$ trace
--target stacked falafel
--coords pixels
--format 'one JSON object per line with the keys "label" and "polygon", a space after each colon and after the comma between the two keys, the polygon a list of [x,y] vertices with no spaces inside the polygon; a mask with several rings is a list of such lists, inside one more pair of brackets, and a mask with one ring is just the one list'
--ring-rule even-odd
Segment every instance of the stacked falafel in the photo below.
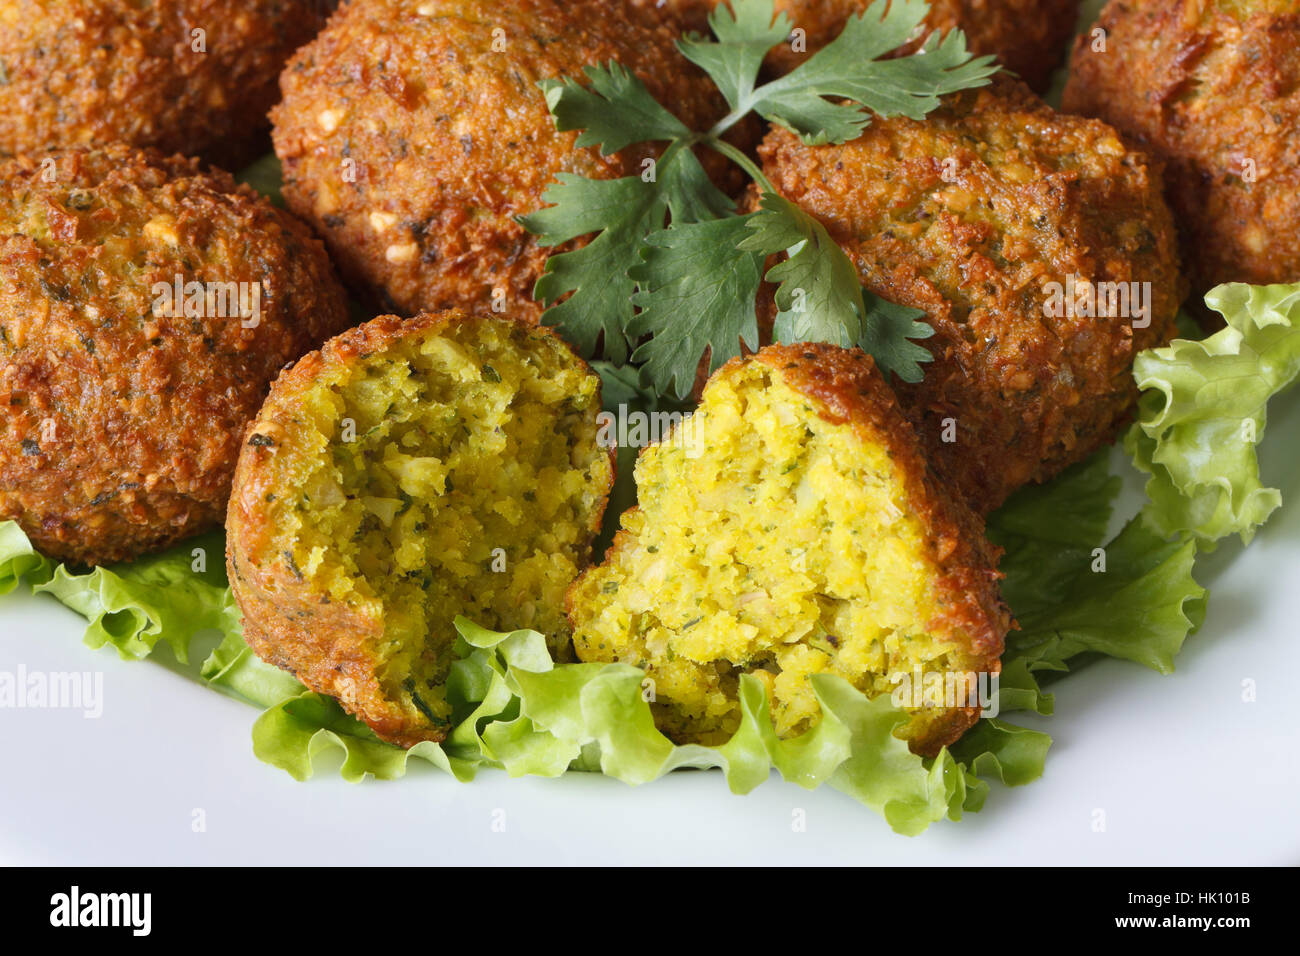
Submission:
{"label": "stacked falafel", "polygon": [[[763,681],[777,733],[793,737],[820,719],[809,675],[835,673],[871,697],[889,691],[900,672],[995,673],[1011,620],[997,593],[996,554],[984,538],[982,516],[1023,483],[1045,480],[1113,438],[1133,408],[1132,356],[1169,339],[1185,288],[1160,163],[1106,124],[1053,112],[1016,81],[954,95],[925,121],[877,119],[849,144],[812,146],[774,128],[756,153],[775,188],[825,225],[873,293],[923,311],[936,333],[923,383],[888,382],[861,351],[781,344],[723,366],[705,388],[696,415],[638,462],[640,502],[597,567],[590,553],[614,476],[611,456],[596,440],[599,378],[540,322],[532,291],[550,253],[518,224],[560,172],[602,179],[637,174],[655,150],[635,146],[607,156],[557,131],[538,83],[616,58],[693,129],[710,126],[727,105],[672,46],[682,21],[644,3],[537,0],[349,0],[287,64],[273,118],[289,213],[197,163],[123,145],[41,154],[41,148],[122,132],[130,140],[212,157],[247,149],[238,117],[268,107],[265,79],[323,21],[315,5],[245,4],[218,33],[220,58],[197,68],[183,48],[194,7],[180,0],[153,6],[147,30],[121,13],[104,35],[149,34],[89,59],[74,121],[49,111],[39,65],[15,57],[35,27],[0,21],[0,91],[27,114],[0,124],[0,152],[24,152],[0,169],[0,397],[9,409],[0,459],[0,517],[15,518],[46,554],[91,564],[137,556],[227,520],[230,577],[250,646],[403,747],[446,736],[453,618],[462,613],[489,627],[541,629],[557,659],[635,663],[654,681],[656,722],[674,740],[720,743],[736,728],[741,674]],[[935,5],[929,25],[973,29],[972,41],[1041,86],[1074,19],[1072,2]],[[902,732],[916,752],[931,756],[976,722],[977,707],[917,706]],[[1051,287],[1079,281],[1138,291],[1122,313],[1050,312]],[[814,50],[864,4],[786,4]],[[353,330],[326,247],[356,292],[399,311]],[[258,298],[258,313],[212,314],[210,289],[229,284]],[[84,49],[93,18],[53,32],[49,49]],[[1259,193],[1232,206],[1241,216],[1286,202]],[[1016,36],[1019,10],[1044,12],[1031,36]],[[1280,144],[1274,186],[1296,166]]]}

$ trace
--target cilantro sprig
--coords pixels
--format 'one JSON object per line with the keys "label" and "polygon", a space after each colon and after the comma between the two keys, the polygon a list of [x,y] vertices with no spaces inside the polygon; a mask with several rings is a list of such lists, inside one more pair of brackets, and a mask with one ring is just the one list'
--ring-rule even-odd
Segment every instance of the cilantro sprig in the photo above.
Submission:
{"label": "cilantro sprig", "polygon": [[[882,300],[862,288],[855,267],[819,221],[782,197],[752,160],[723,137],[751,112],[791,131],[808,144],[844,143],[860,135],[875,116],[923,118],[949,93],[986,84],[996,69],[990,57],[972,58],[962,32],[932,33],[914,55],[881,59],[921,34],[929,8],[925,0],[877,0],[847,23],[840,36],[781,79],[759,83],[763,60],[792,30],[788,16],[775,13],[772,0],[733,0],[709,16],[712,39],[692,34],[677,43],[682,53],[710,76],[731,108],[709,131],[692,131],[657,100],[637,77],[616,62],[584,68],[585,82],[572,77],[541,81],[558,130],[579,130],[577,144],[609,155],[641,142],[667,142],[657,161],[647,160],[641,174],[603,181],[562,173],[544,195],[545,207],[519,221],[550,248],[592,234],[589,244],[550,257],[534,295],[549,308],[543,316],[589,357],[603,344],[603,357],[614,364],[637,363],[660,394],[689,395],[702,357],[709,356],[709,371],[758,342],[756,300],[763,277],[777,285],[774,337],[781,342],[820,341],[864,347],[882,369],[910,382],[919,381],[929,353],[915,341],[934,334],[919,311]],[[761,189],[760,208],[743,216],[711,182],[696,155],[700,146],[722,154],[741,167]],[[784,256],[764,276],[764,264],[770,256]]]}

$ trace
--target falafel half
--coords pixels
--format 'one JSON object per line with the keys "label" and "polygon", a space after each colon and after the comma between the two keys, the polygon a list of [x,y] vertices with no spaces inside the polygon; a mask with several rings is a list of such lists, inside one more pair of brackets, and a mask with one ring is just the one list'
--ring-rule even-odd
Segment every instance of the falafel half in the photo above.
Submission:
{"label": "falafel half", "polygon": [[536,323],[544,309],[532,296],[548,256],[572,247],[543,248],[515,219],[541,208],[543,193],[561,171],[599,180],[641,173],[641,161],[657,151],[644,143],[604,157],[594,148],[575,148],[576,132],[558,132],[538,81],[553,78],[583,78],[583,67],[616,60],[643,80],[651,93],[693,128],[701,130],[726,113],[726,104],[712,84],[675,50],[676,29],[624,0],[430,0],[418,4],[404,0],[347,1],[316,40],[299,51],[282,75],[283,101],[273,111],[275,149],[282,162],[286,203],[316,226],[348,279],[397,313],[454,308],[496,312]]}
{"label": "falafel half", "polygon": [[1202,293],[1226,281],[1268,284],[1300,280],[1300,0],[1112,0],[1103,10],[1096,26],[1105,31],[1104,48],[1091,33],[1077,39],[1063,101],[1064,109],[1107,121],[1167,165],[1168,197],[1182,232],[1184,252],[1195,291]]}
{"label": "falafel half", "polygon": [[863,285],[886,300],[921,310],[936,334],[922,343],[934,356],[919,384],[895,383],[902,406],[912,419],[931,460],[978,511],[988,512],[1022,484],[1047,480],[1111,439],[1130,414],[1139,393],[1129,369],[1136,353],[1172,339],[1184,292],[1172,216],[1164,200],[1159,164],[1127,146],[1116,131],[1104,123],[1056,113],[1017,82],[1003,77],[988,88],[954,94],[923,121],[875,118],[860,138],[842,145],[807,146],[785,130],[773,129],[760,148],[763,169],[780,193],[819,219],[854,262]]}
{"label": "falafel half", "polygon": [[[739,725],[738,678],[748,672],[764,682],[777,735],[790,738],[818,722],[821,713],[808,677],[818,673],[837,674],[871,697],[890,692],[915,674],[996,675],[1010,619],[998,596],[995,551],[983,536],[982,520],[946,492],[926,464],[893,395],[865,353],[826,345],[779,345],[727,363],[712,377],[692,418],[685,419],[666,440],[645,450],[635,466],[640,506],[629,511],[603,563],[586,572],[568,593],[575,651],[584,662],[624,662],[644,669],[654,689],[652,708],[659,729],[677,742],[723,743]],[[956,707],[943,700],[914,708],[901,733],[915,752],[930,755],[958,738],[980,716],[967,697]]]}
{"label": "falafel half", "polygon": [[[929,0],[930,10],[924,21],[929,31],[963,30],[970,50],[977,55],[992,55],[1039,93],[1048,87],[1053,72],[1064,58],[1068,40],[1074,33],[1080,0]],[[790,38],[769,53],[766,63],[774,73],[789,73],[838,36],[848,19],[865,11],[873,0],[773,0],[776,13],[785,13],[793,24]],[[680,19],[688,29],[708,33],[707,15],[723,0],[634,0],[642,6],[654,8]],[[911,52],[919,47],[920,39],[904,47],[900,52]]]}
{"label": "falafel half", "polygon": [[59,147],[99,145],[116,142],[198,156],[225,168],[239,168],[265,151],[266,113],[278,98],[277,77],[288,57],[324,24],[330,4],[319,0],[160,0],[108,3],[98,0],[10,0],[0,6],[0,154],[15,154]]}
{"label": "falafel half", "polygon": [[0,426],[0,518],[17,520],[36,548],[48,556],[87,565],[126,560],[221,524],[244,426],[254,416],[279,369],[349,324],[346,296],[323,247],[306,226],[221,171],[199,172],[198,162],[118,145],[101,149],[58,151],[0,162]]}
{"label": "falafel half", "polygon": [[600,379],[556,335],[518,322],[449,312],[404,320],[383,316],[332,340],[281,376],[245,437],[227,521],[229,579],[243,615],[245,640],[260,657],[295,674],[309,689],[334,696],[385,740],[405,746],[445,737],[451,715],[444,687],[453,658],[453,619],[460,613],[489,628],[540,630],[560,660],[570,654],[562,596],[589,559],[613,479],[613,454],[599,445]]}

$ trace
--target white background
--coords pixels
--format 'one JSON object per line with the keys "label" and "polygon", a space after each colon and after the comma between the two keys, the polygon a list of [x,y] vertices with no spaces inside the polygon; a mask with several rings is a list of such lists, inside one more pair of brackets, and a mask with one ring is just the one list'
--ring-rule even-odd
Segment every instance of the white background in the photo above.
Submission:
{"label": "white background", "polygon": [[[103,671],[104,716],[90,721],[75,712],[0,709],[0,864],[314,864],[687,863],[995,865],[1000,864],[1300,864],[1300,714],[1294,686],[1300,663],[1300,460],[1300,395],[1275,401],[1263,448],[1264,478],[1289,501],[1244,553],[1235,542],[1198,561],[1197,579],[1212,589],[1208,621],[1187,643],[1171,677],[1115,660],[1091,665],[1054,686],[1057,716],[1037,722],[1016,714],[1012,720],[1049,729],[1055,740],[1044,778],[1024,788],[995,787],[984,810],[956,824],[941,822],[916,839],[897,836],[878,817],[833,790],[807,792],[776,778],[746,797],[732,797],[718,773],[684,772],[638,789],[595,775],[574,774],[558,780],[511,779],[490,770],[464,786],[417,760],[404,780],[345,785],[328,765],[303,784],[253,758],[248,733],[257,711],[151,662],[122,662],[111,649],[92,652],[79,643],[84,621],[48,597],[0,597],[0,670]],[[1257,702],[1242,702],[1242,681],[1256,681]],[[193,832],[194,810],[203,810],[207,832]],[[806,815],[806,832],[792,831],[796,809]],[[1094,811],[1105,811],[1106,831],[1093,830]],[[1090,2],[1080,22],[1090,22],[1098,4]],[[492,830],[504,810],[504,832]]]}
{"label": "white background", "polygon": [[[91,651],[79,641],[84,621],[49,598],[13,595],[0,599],[0,670],[103,671],[105,708],[97,721],[69,711],[0,710],[0,864],[137,864],[496,864],[500,863],[1029,864],[1300,863],[1300,769],[1295,677],[1300,671],[1300,643],[1297,639],[1300,494],[1300,395],[1277,400],[1263,443],[1265,476],[1289,501],[1245,552],[1233,542],[1198,563],[1198,579],[1212,589],[1208,621],[1188,642],[1171,677],[1116,660],[1090,665],[1056,685],[1056,716],[1039,722],[1055,736],[1044,779],[1015,790],[995,785],[985,810],[958,823],[940,822],[919,838],[894,836],[879,818],[834,790],[808,792],[776,778],[746,797],[732,796],[716,772],[683,772],[639,789],[593,775],[511,780],[492,770],[465,786],[416,760],[405,780],[346,785],[330,765],[304,784],[254,759],[248,733],[257,711],[152,662],[124,662],[110,649]],[[1257,682],[1257,702],[1242,702],[1244,679]],[[796,808],[806,813],[806,833],[792,829]],[[192,830],[195,809],[205,816],[206,832]],[[1097,809],[1105,811],[1106,831],[1092,829]],[[505,832],[493,831],[502,810]]]}

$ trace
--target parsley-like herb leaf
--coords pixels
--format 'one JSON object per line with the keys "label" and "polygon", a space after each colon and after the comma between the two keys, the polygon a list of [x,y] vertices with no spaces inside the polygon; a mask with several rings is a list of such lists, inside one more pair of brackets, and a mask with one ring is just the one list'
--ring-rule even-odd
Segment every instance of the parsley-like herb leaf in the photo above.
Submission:
{"label": "parsley-like herb leaf", "polygon": [[791,22],[784,12],[774,18],[772,1],[735,3],[731,9],[725,4],[716,5],[709,18],[709,24],[717,42],[694,36],[678,41],[678,49],[689,59],[708,73],[733,109],[748,112],[760,70],[767,53],[789,35]]}
{"label": "parsley-like herb leaf", "polygon": [[692,390],[700,361],[706,351],[710,353],[709,372],[740,353],[740,342],[752,351],[758,348],[756,301],[764,262],[762,254],[737,252],[738,244],[747,231],[747,217],[732,217],[679,225],[651,235],[642,251],[643,262],[630,271],[640,288],[632,302],[641,309],[628,326],[629,337],[651,336],[637,348],[632,360],[645,362],[646,372],[660,393],[685,398]]}
{"label": "parsley-like herb leaf", "polygon": [[598,147],[602,155],[610,155],[636,143],[663,140],[668,141],[689,137],[692,133],[681,121],[661,105],[638,78],[619,63],[612,61],[606,64],[584,67],[589,87],[572,78],[546,79],[539,82],[559,131],[582,130],[575,143],[579,147]]}
{"label": "parsley-like herb leaf", "polygon": [[892,372],[906,383],[917,383],[923,379],[924,373],[919,364],[933,360],[931,353],[911,340],[930,338],[935,330],[923,320],[924,311],[888,301],[864,289],[863,295],[866,306],[865,334],[859,345],[873,357],[878,367],[885,373]]}
{"label": "parsley-like herb leaf", "polygon": [[633,176],[610,180],[593,180],[562,172],[542,198],[551,205],[520,219],[525,228],[539,236],[539,245],[554,246],[595,233],[595,238],[582,248],[550,256],[533,294],[548,307],[546,322],[557,327],[586,357],[595,354],[598,339],[603,335],[605,357],[615,362],[626,362],[631,348],[625,330],[633,318],[634,283],[627,270],[639,261],[639,252],[648,235],[664,228],[666,213],[676,222],[691,222],[727,214],[732,202],[712,184],[698,160],[688,149],[678,149],[655,165],[650,178]]}
{"label": "parsley-like herb leaf", "polygon": [[747,217],[750,233],[737,244],[741,250],[769,255],[787,251],[788,257],[768,271],[767,280],[779,284],[775,296],[778,311],[774,327],[774,339],[787,343],[821,341],[848,347],[858,345],[871,354],[884,374],[892,372],[908,383],[918,381],[924,376],[919,364],[932,358],[926,350],[908,339],[925,338],[933,334],[931,327],[917,320],[924,312],[887,302],[863,288],[856,268],[822,223],[796,205],[774,193],[764,193],[759,210]]}
{"label": "parsley-like herb leaf", "polygon": [[697,42],[682,51],[708,72],[730,101],[734,115],[752,111],[798,134],[807,144],[842,143],[857,137],[870,121],[870,111],[884,117],[900,115],[919,120],[939,105],[939,96],[959,90],[985,85],[998,68],[993,57],[971,58],[961,31],[951,31],[942,38],[934,32],[920,50],[906,57],[879,59],[921,34],[929,7],[925,0],[876,0],[861,14],[850,17],[839,36],[786,76],[756,87],[736,81],[747,74],[754,43],[758,43],[758,22],[772,22],[772,0],[735,0],[735,22],[720,16],[717,23],[734,32],[719,36],[720,43]]}
{"label": "parsley-like herb leaf", "polygon": [[[921,35],[929,8],[923,0],[875,0],[861,15],[850,18],[841,35],[787,76],[759,85],[762,64],[769,50],[789,36],[790,19],[775,12],[772,0],[733,0],[714,9],[709,21],[715,40],[692,35],[678,42],[682,53],[710,75],[732,110],[709,131],[692,131],[655,100],[640,80],[616,62],[584,69],[586,83],[571,78],[541,81],[558,130],[581,130],[576,144],[609,155],[639,142],[667,142],[662,158],[638,176],[598,182],[563,173],[542,198],[549,206],[519,220],[546,247],[592,237],[587,246],[551,255],[534,295],[548,307],[544,317],[589,357],[603,340],[603,357],[614,363],[643,362],[645,377],[663,394],[688,395],[702,357],[710,356],[710,372],[742,349],[757,347],[756,300],[765,256],[785,255],[766,277],[777,285],[774,337],[783,342],[821,341],[866,348],[883,372],[918,382],[929,353],[914,341],[933,334],[918,311],[884,301],[863,288],[853,263],[818,220],[777,194],[753,160],[723,138],[728,130],[752,111],[795,132],[811,145],[855,138],[875,115],[923,118],[950,92],[985,85],[996,70],[991,58],[971,58],[960,30],[932,36],[911,56],[881,59]],[[759,211],[736,217],[731,200],[713,186],[692,150],[707,147],[739,164],[765,190]]]}

